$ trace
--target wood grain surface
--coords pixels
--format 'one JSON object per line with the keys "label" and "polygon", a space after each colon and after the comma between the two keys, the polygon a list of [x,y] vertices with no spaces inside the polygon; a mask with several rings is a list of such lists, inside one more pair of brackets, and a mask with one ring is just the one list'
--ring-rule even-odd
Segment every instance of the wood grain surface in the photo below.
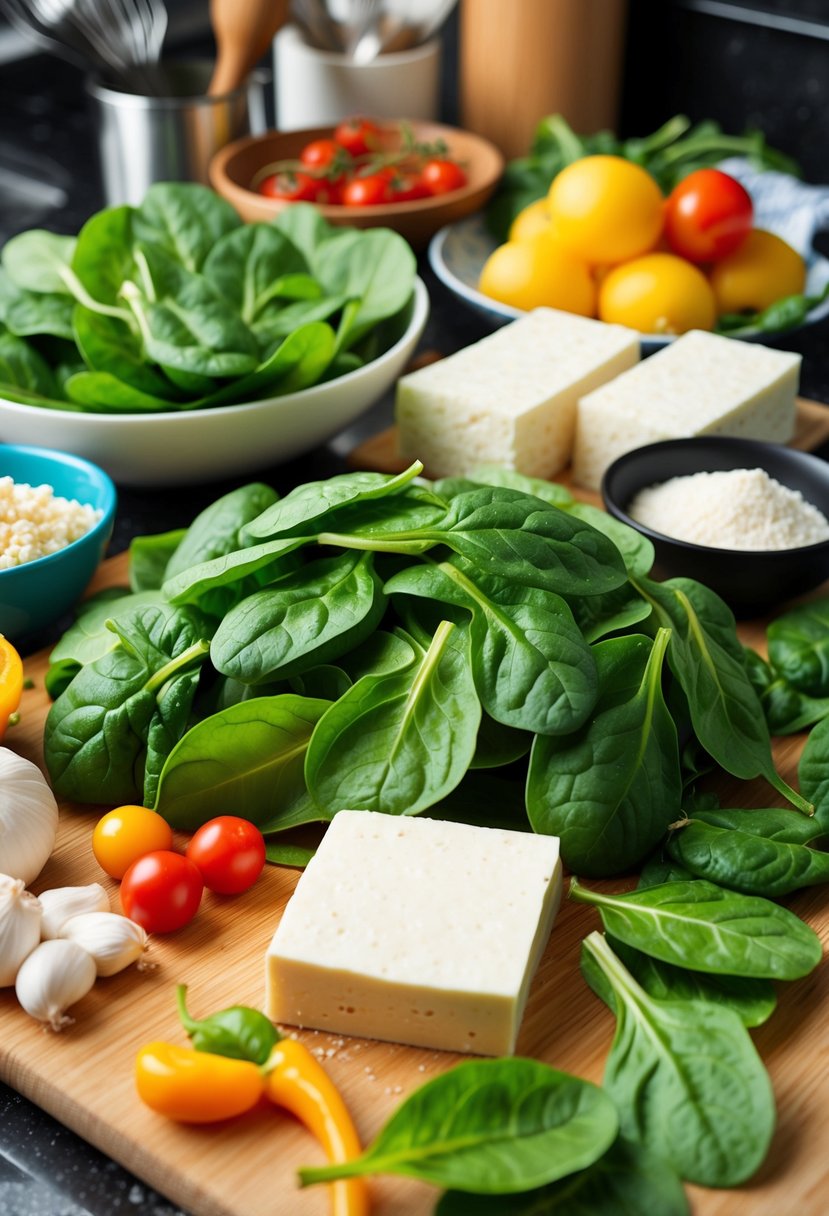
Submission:
{"label": "wood grain surface", "polygon": [[[174,984],[187,983],[191,1012],[198,1017],[233,1003],[263,1004],[264,953],[299,872],[270,866],[256,886],[242,897],[222,898],[206,893],[198,916],[185,930],[153,941],[151,955],[158,967],[142,974],[132,969],[98,984],[73,1010],[77,1023],[60,1036],[44,1030],[20,1010],[12,990],[0,991],[0,1077],[196,1216],[325,1216],[328,1199],[323,1189],[297,1190],[295,1168],[321,1160],[317,1146],[295,1121],[264,1105],[238,1120],[210,1127],[185,1127],[167,1121],[144,1108],[134,1093],[132,1069],[137,1048],[155,1038],[185,1043],[174,1009]],[[779,987],[779,1010],[753,1036],[772,1077],[778,1105],[778,1126],[768,1160],[750,1185],[729,1193],[690,1188],[695,1216],[825,1216],[829,1203],[826,1161],[829,1151],[829,967],[824,963],[808,979]],[[596,909],[564,901],[534,983],[517,1050],[599,1083],[613,1032],[613,1018],[579,978],[579,942],[600,923]],[[362,1136],[368,1141],[407,1094],[457,1061],[455,1055],[304,1031],[299,1037],[321,1057],[350,1104]],[[103,809],[63,804],[56,851],[32,889],[102,881],[119,911],[117,884],[101,873],[90,851],[91,830]],[[6,737],[9,746],[42,764],[41,737],[49,702],[42,683],[48,657],[42,652],[24,664],[35,686],[24,693],[21,723]],[[384,1178],[372,1184],[376,1216],[430,1216],[438,1194],[424,1184]],[[814,888],[786,902],[829,942],[829,889]],[[780,801],[763,781],[743,783],[723,777],[717,783],[726,805],[763,806]],[[792,781],[804,736],[775,742],[775,756],[783,776]],[[126,558],[123,554],[100,568],[95,588],[125,581]],[[765,628],[757,623],[740,627],[744,641],[762,647]]]}

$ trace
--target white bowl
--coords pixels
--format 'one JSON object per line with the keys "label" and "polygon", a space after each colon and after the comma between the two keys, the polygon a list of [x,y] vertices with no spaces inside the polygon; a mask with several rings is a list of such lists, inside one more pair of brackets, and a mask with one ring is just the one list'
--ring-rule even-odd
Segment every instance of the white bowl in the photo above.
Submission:
{"label": "white bowl", "polygon": [[[475,310],[495,329],[524,315],[524,311],[503,303],[483,294],[477,287],[484,263],[499,244],[486,227],[484,215],[480,212],[446,226],[437,232],[430,242],[428,254],[432,270],[445,287]],[[806,290],[808,294],[818,295],[829,277],[829,262],[816,253],[809,260]],[[650,354],[674,341],[672,335],[643,334],[641,338],[642,355]],[[787,335],[829,316],[829,298],[808,312],[803,325],[779,332]],[[741,340],[767,342],[777,337],[778,333],[755,330],[733,335]]]}
{"label": "white bowl", "polygon": [[291,459],[328,440],[376,402],[389,389],[406,366],[425,327],[430,307],[426,285],[417,277],[405,332],[389,349],[360,369],[300,392],[250,403],[189,411],[117,415],[63,411],[20,404],[0,398],[0,438],[7,442],[45,445],[86,458],[103,467],[118,484],[146,486],[182,485],[222,479]]}

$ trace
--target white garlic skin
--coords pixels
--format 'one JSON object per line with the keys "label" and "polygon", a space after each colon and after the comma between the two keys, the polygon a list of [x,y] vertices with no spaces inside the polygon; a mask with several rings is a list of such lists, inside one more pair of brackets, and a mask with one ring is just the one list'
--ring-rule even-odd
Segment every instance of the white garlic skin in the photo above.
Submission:
{"label": "white garlic skin", "polygon": [[40,942],[42,909],[37,898],[25,890],[24,881],[0,873],[0,987],[7,987],[14,984],[21,964]]}
{"label": "white garlic skin", "polygon": [[52,889],[44,892],[39,897],[43,913],[41,928],[41,936],[44,941],[58,938],[64,925],[69,919],[86,913],[110,911],[109,897],[101,884],[93,883],[86,886],[66,887]]}
{"label": "white garlic skin", "polygon": [[95,964],[99,978],[114,975],[141,957],[148,945],[148,936],[143,928],[125,916],[110,912],[92,912],[73,917],[65,923],[60,932],[60,937],[75,942],[90,954]]}
{"label": "white garlic skin", "polygon": [[0,871],[21,880],[27,885],[34,881],[53,851],[58,827],[58,808],[54,795],[40,770],[36,765],[4,747],[0,747]]}
{"label": "white garlic skin", "polygon": [[75,942],[67,940],[53,940],[40,943],[20,967],[15,984],[16,995],[21,1005],[30,1016],[58,1031],[71,1024],[74,1020],[66,1015],[66,1010],[86,995],[93,987],[96,977],[95,963],[89,954]]}

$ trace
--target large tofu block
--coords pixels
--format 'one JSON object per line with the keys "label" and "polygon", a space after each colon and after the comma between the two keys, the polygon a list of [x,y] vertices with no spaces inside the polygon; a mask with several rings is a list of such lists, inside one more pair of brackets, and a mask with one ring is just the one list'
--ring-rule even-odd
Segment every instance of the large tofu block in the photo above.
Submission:
{"label": "large tofu block", "polygon": [[447,358],[402,378],[398,383],[396,405],[400,454],[409,460],[421,459],[430,477],[469,474],[482,464],[498,464],[531,476],[551,477],[567,465],[571,458],[578,398],[632,367],[639,360],[639,335],[631,330],[551,309],[537,309],[484,339]]}
{"label": "large tofu block", "polygon": [[336,815],[285,910],[266,956],[266,1012],[273,1021],[432,1048],[497,1055],[513,1052],[532,976],[547,941],[562,893],[558,838],[365,811],[341,811]]}
{"label": "large tofu block", "polygon": [[597,489],[606,468],[621,454],[654,441],[711,434],[785,443],[794,435],[795,405],[801,356],[700,331],[690,331],[616,380],[582,397],[579,402],[573,463],[573,479],[586,488]]}

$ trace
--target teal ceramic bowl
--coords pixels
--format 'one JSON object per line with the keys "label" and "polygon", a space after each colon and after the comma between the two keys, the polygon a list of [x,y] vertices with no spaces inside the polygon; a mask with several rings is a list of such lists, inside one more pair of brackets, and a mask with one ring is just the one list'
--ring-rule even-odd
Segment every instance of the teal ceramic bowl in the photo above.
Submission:
{"label": "teal ceramic bowl", "polygon": [[0,476],[11,476],[15,483],[52,486],[55,495],[77,500],[101,511],[101,517],[88,533],[55,553],[9,569],[0,570],[0,632],[13,642],[26,638],[56,621],[76,603],[85,590],[102,558],[112,531],[116,505],[116,491],[111,479],[96,465],[75,456],[44,448],[0,444]]}

